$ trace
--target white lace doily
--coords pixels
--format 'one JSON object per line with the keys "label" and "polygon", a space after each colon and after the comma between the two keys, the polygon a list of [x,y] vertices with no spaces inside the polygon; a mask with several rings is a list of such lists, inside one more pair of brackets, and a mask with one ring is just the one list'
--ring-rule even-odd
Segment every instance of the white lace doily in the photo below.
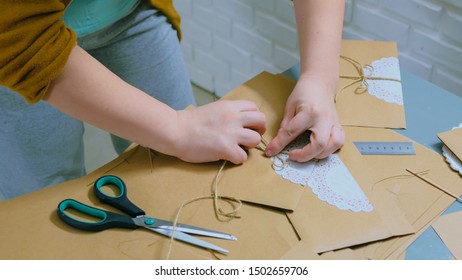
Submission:
{"label": "white lace doily", "polygon": [[[355,212],[369,212],[373,210],[373,207],[364,193],[340,158],[334,154],[325,159],[317,161],[312,161],[305,163],[299,163],[288,160],[287,154],[281,154],[271,158],[273,162],[273,166],[277,174],[294,183],[310,187],[319,199],[328,203],[342,210],[351,210]],[[299,137],[287,147],[288,151],[305,146],[309,141],[309,134],[305,133]]]}
{"label": "white lace doily", "polygon": [[[461,176],[462,174],[462,161],[455,155],[452,152],[446,145],[443,145],[442,149],[443,153],[443,155],[453,170],[457,171]],[[452,130],[459,128],[462,128],[462,123],[457,127],[453,127]]]}
{"label": "white lace doily", "polygon": [[[403,105],[403,98],[402,87],[401,83],[396,81],[382,80],[373,80],[369,79],[367,82],[367,91],[372,95],[378,98],[390,103],[394,103],[399,105]],[[382,58],[371,63],[372,69],[369,67],[364,67],[363,70],[366,76],[374,77],[389,78],[394,79],[401,80],[398,58],[392,57]]]}

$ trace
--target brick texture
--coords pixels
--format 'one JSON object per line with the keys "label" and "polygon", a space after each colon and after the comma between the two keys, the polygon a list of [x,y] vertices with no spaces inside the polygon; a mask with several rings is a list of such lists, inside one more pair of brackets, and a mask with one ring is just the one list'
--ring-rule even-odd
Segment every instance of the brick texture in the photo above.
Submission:
{"label": "brick texture", "polygon": [[[296,63],[298,59],[298,44],[292,3],[288,0],[173,0],[183,19],[182,25],[184,37],[182,45],[192,82],[220,96],[261,71],[282,72]],[[456,94],[462,96],[462,12],[462,0],[346,0],[343,38],[349,39],[397,41],[401,67]]]}

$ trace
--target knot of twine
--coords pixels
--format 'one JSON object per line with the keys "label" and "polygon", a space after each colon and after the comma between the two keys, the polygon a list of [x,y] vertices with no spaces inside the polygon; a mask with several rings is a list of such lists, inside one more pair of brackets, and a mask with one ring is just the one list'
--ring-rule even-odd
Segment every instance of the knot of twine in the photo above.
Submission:
{"label": "knot of twine", "polygon": [[[289,153],[289,151],[287,150],[283,150],[278,154],[274,156],[273,157],[277,160],[273,161],[272,166],[273,170],[278,171],[282,170],[288,166],[288,161],[280,156],[282,154],[288,155]],[[265,152],[266,148],[268,144],[267,140],[262,137],[261,140],[261,141],[255,148],[261,151]]]}
{"label": "knot of twine", "polygon": [[[352,64],[356,71],[358,75],[356,76],[340,75],[339,77],[343,79],[349,79],[353,81],[351,82],[341,88],[335,96],[334,99],[335,103],[337,100],[337,95],[342,92],[347,88],[354,85],[359,83],[359,86],[355,89],[354,94],[362,94],[367,91],[369,86],[368,81],[373,80],[393,81],[397,82],[401,82],[401,80],[393,78],[383,77],[372,77],[374,70],[373,65],[367,64],[363,66],[357,61],[351,58],[341,55],[340,54],[340,58]],[[364,68],[369,70],[369,74],[365,74]]]}

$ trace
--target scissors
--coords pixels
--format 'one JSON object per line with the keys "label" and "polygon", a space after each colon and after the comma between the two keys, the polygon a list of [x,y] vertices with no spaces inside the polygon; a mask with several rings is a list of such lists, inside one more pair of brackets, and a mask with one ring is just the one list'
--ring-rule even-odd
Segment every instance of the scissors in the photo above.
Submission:
{"label": "scissors", "polygon": [[[184,242],[226,254],[230,251],[192,236],[190,234],[206,236],[230,240],[238,240],[235,236],[229,234],[183,224],[177,224],[174,229],[172,222],[159,219],[153,217],[147,216],[144,211],[130,201],[127,196],[127,188],[123,180],[118,177],[111,175],[105,175],[96,180],[93,187],[94,193],[101,202],[108,204],[120,210],[129,215],[128,216],[92,207],[72,199],[66,199],[60,202],[57,208],[58,215],[62,221],[75,228],[88,231],[100,231],[111,228],[125,228],[134,229],[140,227],[153,231],[165,236],[171,237]],[[66,213],[66,209],[72,209],[76,215],[79,212],[100,220],[94,222],[81,220]],[[102,191],[102,186],[114,185],[118,190],[119,194],[115,196],[107,194]]]}

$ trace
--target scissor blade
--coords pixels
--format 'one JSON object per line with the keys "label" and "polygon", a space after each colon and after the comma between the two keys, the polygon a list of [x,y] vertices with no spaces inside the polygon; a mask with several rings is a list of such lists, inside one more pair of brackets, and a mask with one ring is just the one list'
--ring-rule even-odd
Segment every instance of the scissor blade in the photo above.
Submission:
{"label": "scissor blade", "polygon": [[[221,232],[210,230],[184,225],[180,224],[176,226],[175,231],[178,231],[186,233],[198,235],[211,237],[230,240],[237,240],[237,238],[233,235]],[[160,226],[160,228],[167,230],[172,230],[174,226]]]}
{"label": "scissor blade", "polygon": [[[209,249],[226,254],[230,253],[229,252],[229,251],[225,249],[207,242],[180,231],[175,230],[173,234],[174,235],[174,239],[182,241],[191,244],[201,247]],[[155,228],[146,228],[166,236],[171,237],[173,231],[171,229]]]}
{"label": "scissor blade", "polygon": [[[207,229],[183,224],[177,224],[174,231],[178,231],[186,233],[204,236],[206,236],[223,239],[232,240],[238,240],[235,236],[230,234],[212,230]],[[168,221],[157,219],[154,225],[153,226],[157,228],[160,228],[166,230],[173,230],[173,223]]]}

